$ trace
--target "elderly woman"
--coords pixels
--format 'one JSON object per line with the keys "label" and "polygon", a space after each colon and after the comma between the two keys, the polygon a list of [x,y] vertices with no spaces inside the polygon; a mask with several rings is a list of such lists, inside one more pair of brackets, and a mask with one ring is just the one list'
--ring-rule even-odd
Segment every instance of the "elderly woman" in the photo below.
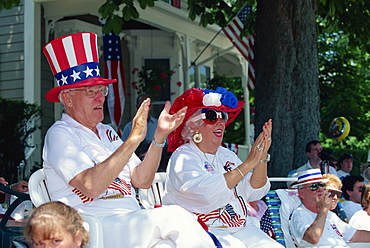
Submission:
{"label": "elderly woman", "polygon": [[253,201],[261,199],[271,187],[267,177],[267,163],[269,159],[268,150],[271,144],[272,120],[266,122],[261,133],[257,138],[246,161],[242,162],[235,153],[221,146],[221,144],[226,126],[232,122],[240,112],[245,102],[238,101],[234,94],[219,86],[215,91],[192,88],[186,91],[174,101],[170,114],[184,107],[188,108],[183,124],[168,136],[169,150],[174,152],[171,156],[167,170],[167,179],[163,203],[179,205],[198,216],[199,220],[204,222],[222,243],[223,247],[282,247],[278,243],[270,238],[257,227],[247,224],[247,201]]}
{"label": "elderly woman", "polygon": [[344,211],[343,208],[339,202],[339,198],[340,200],[342,196],[342,189],[341,191],[342,185],[342,181],[336,175],[330,174],[323,174],[322,177],[326,180],[330,180],[325,184],[330,197],[332,201],[332,205],[330,209],[332,211],[342,220],[348,223],[348,220]]}

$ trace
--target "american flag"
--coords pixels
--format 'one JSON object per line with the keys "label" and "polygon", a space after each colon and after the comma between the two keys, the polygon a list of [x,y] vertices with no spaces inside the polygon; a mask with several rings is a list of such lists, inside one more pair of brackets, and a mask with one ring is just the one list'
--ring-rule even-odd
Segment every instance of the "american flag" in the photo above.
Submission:
{"label": "american flag", "polygon": [[266,209],[266,210],[260,221],[260,229],[265,232],[268,236],[274,239],[275,239],[275,235],[273,229],[271,217],[270,218],[270,213],[268,209]]}
{"label": "american flag", "polygon": [[[111,121],[115,126],[119,127],[124,110],[124,106],[126,91],[124,71],[123,67],[121,50],[120,39],[119,35],[112,33],[107,34],[103,33],[104,58],[105,62],[105,73],[109,79],[117,79],[117,83],[113,83],[108,85],[109,89],[109,93],[107,99],[108,109]],[[120,129],[118,127],[118,134],[121,136]]]}
{"label": "american flag", "polygon": [[248,37],[243,36],[240,40],[240,35],[243,29],[245,19],[251,12],[252,7],[246,4],[242,9],[228,24],[223,30],[225,34],[248,62],[248,77],[247,84],[248,90],[254,89],[255,78],[254,65],[253,61],[254,57],[254,44],[255,34],[253,34]]}

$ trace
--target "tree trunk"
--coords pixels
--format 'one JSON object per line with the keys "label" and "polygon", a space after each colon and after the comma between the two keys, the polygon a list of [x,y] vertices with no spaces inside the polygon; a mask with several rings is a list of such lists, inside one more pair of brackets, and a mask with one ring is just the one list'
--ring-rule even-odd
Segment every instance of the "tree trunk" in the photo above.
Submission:
{"label": "tree trunk", "polygon": [[320,130],[318,68],[316,20],[316,0],[279,0],[275,1],[261,0],[257,4],[255,53],[256,87],[255,93],[256,99],[256,136],[260,132],[264,123],[271,118],[273,122],[272,146],[270,150],[271,158],[268,172],[269,176],[286,176],[290,170],[295,169],[307,162],[305,144],[314,139],[318,140]]}

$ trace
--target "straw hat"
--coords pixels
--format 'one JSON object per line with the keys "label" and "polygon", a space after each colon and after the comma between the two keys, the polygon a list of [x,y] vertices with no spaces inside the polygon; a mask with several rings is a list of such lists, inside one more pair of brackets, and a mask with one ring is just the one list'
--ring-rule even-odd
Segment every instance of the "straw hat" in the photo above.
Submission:
{"label": "straw hat", "polygon": [[298,186],[306,184],[319,183],[326,183],[330,181],[327,179],[323,179],[320,169],[309,169],[309,170],[298,172],[298,180],[291,185],[292,188],[298,188]]}

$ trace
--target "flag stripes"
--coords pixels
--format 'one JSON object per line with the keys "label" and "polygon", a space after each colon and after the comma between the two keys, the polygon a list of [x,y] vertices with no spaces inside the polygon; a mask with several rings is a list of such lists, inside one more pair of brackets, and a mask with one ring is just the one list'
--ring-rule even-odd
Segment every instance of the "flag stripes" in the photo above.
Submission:
{"label": "flag stripes", "polygon": [[[116,79],[118,83],[109,84],[109,93],[107,97],[107,101],[110,118],[112,123],[118,127],[119,127],[124,110],[124,105],[126,92],[124,71],[123,66],[122,59],[122,55],[119,35],[111,33],[109,34],[103,34],[104,55],[105,63],[105,72],[109,80],[110,79]],[[120,128],[118,128],[118,133],[120,136]]]}
{"label": "flag stripes", "polygon": [[233,44],[247,61],[248,63],[248,77],[247,84],[248,90],[254,89],[255,85],[255,79],[254,62],[253,64],[254,56],[254,46],[255,34],[253,34],[248,37],[243,36],[242,38],[240,37],[244,26],[244,22],[247,16],[251,11],[251,6],[245,5],[242,9],[228,24],[223,30],[223,31]]}

